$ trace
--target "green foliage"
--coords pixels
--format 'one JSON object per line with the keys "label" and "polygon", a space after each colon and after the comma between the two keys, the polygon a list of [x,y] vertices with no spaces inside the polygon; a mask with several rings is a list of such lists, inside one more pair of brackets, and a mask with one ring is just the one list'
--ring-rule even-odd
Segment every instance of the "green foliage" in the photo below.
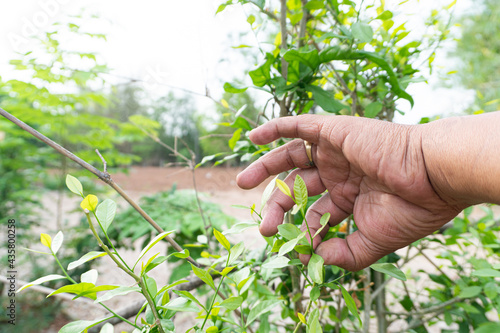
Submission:
{"label": "green foliage", "polygon": [[482,0],[474,3],[474,10],[468,11],[461,17],[456,20],[460,27],[461,33],[461,38],[457,41],[456,50],[452,51],[452,55],[458,62],[458,69],[452,73],[457,77],[457,81],[465,88],[475,90],[476,94],[475,100],[468,110],[470,113],[480,111],[495,111],[499,109],[500,103],[500,86],[498,85],[497,70],[500,65],[500,56],[497,51],[500,47],[500,20],[500,2],[493,0]]}

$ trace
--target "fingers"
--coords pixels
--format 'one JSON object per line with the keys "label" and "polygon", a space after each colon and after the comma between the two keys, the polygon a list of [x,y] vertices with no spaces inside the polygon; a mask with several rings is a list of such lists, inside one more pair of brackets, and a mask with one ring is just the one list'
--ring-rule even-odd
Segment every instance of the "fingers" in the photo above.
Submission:
{"label": "fingers", "polygon": [[283,137],[284,138],[299,138],[318,144],[321,131],[326,116],[304,115],[299,116],[278,118],[274,119],[250,132],[250,138],[252,142],[260,145],[269,143]]}
{"label": "fingers", "polygon": [[[268,237],[276,234],[278,225],[282,224],[285,212],[289,211],[294,205],[293,200],[278,189],[275,189],[271,195],[266,205],[266,213],[260,225],[260,231],[262,235]],[[297,169],[289,174],[284,181],[292,189],[296,175],[300,175],[303,179],[307,187],[309,197],[310,196],[317,195],[326,190],[320,179],[317,169]]]}
{"label": "fingers", "polygon": [[393,252],[392,250],[383,248],[372,243],[358,230],[346,237],[346,239],[337,238],[333,238],[319,244],[315,251],[315,253],[321,256],[324,260],[324,265],[335,265],[353,272],[358,271],[370,265],[389,253]]}
{"label": "fingers", "polygon": [[[335,226],[349,216],[349,214],[337,207],[330,197],[329,193],[325,193],[322,197],[315,202],[308,210],[306,214],[306,220],[312,237],[314,237],[313,242],[313,249],[316,249],[328,231],[330,226]],[[322,230],[315,238],[314,236],[318,230],[322,228],[320,221],[322,216],[327,213],[331,214],[328,225],[322,229]],[[310,258],[310,255],[299,254],[299,258],[303,264],[307,264]],[[306,231],[307,227],[305,221],[301,227],[301,231]],[[310,239],[309,234],[305,233],[308,240]]]}
{"label": "fingers", "polygon": [[[275,175],[288,170],[296,168],[310,168],[309,159],[307,155],[303,140],[297,139],[299,140],[294,140],[280,147],[275,149],[254,162],[238,175],[236,179],[238,186],[245,189],[253,188],[261,183],[271,175]],[[313,146],[313,160],[315,154],[316,146]]]}

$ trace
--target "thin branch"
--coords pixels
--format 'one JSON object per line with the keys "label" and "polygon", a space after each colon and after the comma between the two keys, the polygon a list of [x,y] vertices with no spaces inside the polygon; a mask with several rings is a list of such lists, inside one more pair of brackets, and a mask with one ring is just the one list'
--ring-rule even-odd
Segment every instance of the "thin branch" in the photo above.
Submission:
{"label": "thin branch", "polygon": [[[0,109],[0,114],[27,132],[54,149],[59,153],[67,157],[92,173],[115,190],[122,197],[156,230],[160,233],[165,231],[133,200],[112,180],[110,175],[99,170],[87,162],[83,160],[55,142],[48,138],[20,120],[1,108]],[[178,252],[182,252],[183,248],[169,236],[165,236],[165,240]],[[187,260],[198,267],[200,266],[195,260],[188,256]]]}
{"label": "thin branch", "polygon": [[107,170],[107,163],[103,156],[100,153],[98,149],[95,149],[95,151],[100,158],[103,164],[103,171],[106,175],[108,173]]}

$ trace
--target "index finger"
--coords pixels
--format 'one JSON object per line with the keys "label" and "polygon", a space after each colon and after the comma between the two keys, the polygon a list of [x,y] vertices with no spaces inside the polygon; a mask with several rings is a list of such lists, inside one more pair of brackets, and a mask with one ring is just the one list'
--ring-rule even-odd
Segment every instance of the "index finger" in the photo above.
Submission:
{"label": "index finger", "polygon": [[321,130],[326,116],[310,115],[299,115],[274,119],[264,124],[250,132],[250,140],[256,144],[263,145],[274,141],[280,138],[300,138],[308,141],[312,143],[318,144]]}

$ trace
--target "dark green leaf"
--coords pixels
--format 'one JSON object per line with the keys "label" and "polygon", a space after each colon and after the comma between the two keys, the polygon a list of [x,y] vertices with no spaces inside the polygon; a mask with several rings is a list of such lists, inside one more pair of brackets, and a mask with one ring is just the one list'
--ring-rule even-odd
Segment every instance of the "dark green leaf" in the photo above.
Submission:
{"label": "dark green leaf", "polygon": [[373,102],[369,104],[368,104],[365,109],[364,116],[368,118],[375,118],[383,108],[383,104],[379,102]]}
{"label": "dark green leaf", "polygon": [[314,101],[325,111],[328,112],[337,113],[344,109],[347,109],[348,107],[335,99],[331,93],[324,90],[321,87],[312,85],[308,85],[306,88],[307,90],[312,92]]}
{"label": "dark green leaf", "polygon": [[309,51],[302,51],[293,49],[286,52],[283,57],[286,61],[290,63],[296,61],[304,64],[313,70],[316,70],[320,64],[320,60],[319,58],[318,51],[314,49]]}
{"label": "dark green leaf", "polygon": [[347,307],[352,314],[358,319],[360,326],[362,326],[362,322],[357,309],[355,302],[352,297],[342,285],[338,284],[339,288],[341,289],[342,295],[346,304]]}

